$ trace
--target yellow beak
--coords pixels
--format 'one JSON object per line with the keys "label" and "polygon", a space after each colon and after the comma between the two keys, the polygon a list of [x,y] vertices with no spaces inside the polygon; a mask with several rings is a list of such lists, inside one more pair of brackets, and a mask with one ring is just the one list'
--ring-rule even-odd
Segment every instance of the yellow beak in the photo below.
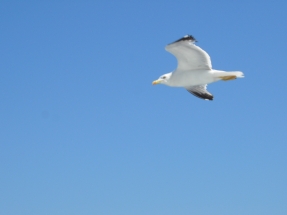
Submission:
{"label": "yellow beak", "polygon": [[160,80],[156,80],[152,82],[152,85],[155,85],[160,83]]}

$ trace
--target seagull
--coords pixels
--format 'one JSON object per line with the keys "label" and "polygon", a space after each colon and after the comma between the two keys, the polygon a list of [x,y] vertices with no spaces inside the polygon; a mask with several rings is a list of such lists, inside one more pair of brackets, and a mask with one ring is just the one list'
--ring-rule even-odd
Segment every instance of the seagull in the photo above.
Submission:
{"label": "seagull", "polygon": [[221,80],[226,81],[233,80],[237,78],[243,78],[244,74],[240,71],[232,71],[228,72],[219,70],[212,69],[210,57],[205,51],[195,44],[196,40],[192,35],[185,35],[184,37],[166,46],[165,50],[171,53],[177,58],[178,64],[177,68],[172,72],[165,74],[161,76],[156,80],[152,82],[153,85],[160,84],[164,84],[168,86],[175,87],[181,87],[185,88],[188,92],[199,98],[207,100],[213,100],[213,95],[207,91],[207,84],[209,84]]}

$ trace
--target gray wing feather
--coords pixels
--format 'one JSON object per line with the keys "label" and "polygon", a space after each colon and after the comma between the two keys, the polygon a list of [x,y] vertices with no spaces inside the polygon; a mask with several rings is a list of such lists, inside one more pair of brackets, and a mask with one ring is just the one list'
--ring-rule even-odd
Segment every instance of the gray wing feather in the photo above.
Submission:
{"label": "gray wing feather", "polygon": [[[195,40],[194,38],[190,39],[186,36],[181,39],[180,39],[175,42],[168,45],[167,45],[165,49],[176,57],[178,62],[178,66],[177,69],[180,70],[186,71],[187,70],[191,71],[194,70],[208,70],[212,69],[211,61],[209,55],[202,49],[194,44]],[[186,35],[189,36],[191,35]]]}
{"label": "gray wing feather", "polygon": [[207,91],[207,85],[200,85],[196,86],[193,86],[185,89],[189,92],[195,96],[202,99],[209,100],[213,100],[213,95]]}

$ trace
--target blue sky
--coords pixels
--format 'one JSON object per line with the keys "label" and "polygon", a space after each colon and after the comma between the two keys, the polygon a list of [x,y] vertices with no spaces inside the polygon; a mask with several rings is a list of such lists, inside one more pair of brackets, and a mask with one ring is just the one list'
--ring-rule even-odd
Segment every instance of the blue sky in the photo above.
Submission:
{"label": "blue sky", "polygon": [[[37,215],[88,214],[111,215],[211,215],[255,215],[287,215],[287,142],[286,86],[287,48],[286,37],[287,1],[118,1],[32,1],[1,1],[0,14],[0,101],[0,214],[11,215]],[[244,71],[246,78],[238,80],[211,84],[208,89],[214,96],[214,101],[204,101],[193,96],[183,89],[151,85],[152,81],[176,68],[176,59],[164,49],[165,45],[178,39],[186,34],[191,34],[198,40],[197,44],[210,54],[214,69]]]}

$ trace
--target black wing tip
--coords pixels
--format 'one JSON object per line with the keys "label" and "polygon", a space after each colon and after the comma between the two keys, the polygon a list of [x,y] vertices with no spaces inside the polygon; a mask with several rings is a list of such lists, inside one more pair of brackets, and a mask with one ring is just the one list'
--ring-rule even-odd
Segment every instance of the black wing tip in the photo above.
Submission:
{"label": "black wing tip", "polygon": [[186,41],[197,42],[197,40],[191,35],[188,34],[183,37],[179,39],[172,43],[176,43],[182,41]]}
{"label": "black wing tip", "polygon": [[214,98],[212,94],[202,93],[191,91],[187,91],[189,92],[195,96],[201,99],[212,101],[213,101],[213,97]]}

